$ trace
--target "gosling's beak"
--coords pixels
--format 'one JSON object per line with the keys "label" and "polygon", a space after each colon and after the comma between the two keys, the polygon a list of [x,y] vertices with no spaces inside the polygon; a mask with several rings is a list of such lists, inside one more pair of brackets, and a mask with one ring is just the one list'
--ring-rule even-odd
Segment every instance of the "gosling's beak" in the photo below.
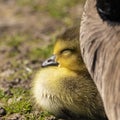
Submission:
{"label": "gosling's beak", "polygon": [[52,66],[58,66],[59,62],[58,64],[55,60],[56,56],[54,55],[52,56],[43,62],[41,66],[43,67]]}

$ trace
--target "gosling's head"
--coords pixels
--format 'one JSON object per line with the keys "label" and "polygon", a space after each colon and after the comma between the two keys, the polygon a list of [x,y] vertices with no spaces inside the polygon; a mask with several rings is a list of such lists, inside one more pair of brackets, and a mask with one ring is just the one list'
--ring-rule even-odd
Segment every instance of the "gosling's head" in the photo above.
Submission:
{"label": "gosling's head", "polygon": [[53,52],[53,56],[48,59],[44,62],[43,61],[42,67],[50,66],[54,66],[63,67],[73,71],[77,71],[81,70],[81,68],[83,64],[82,58],[80,54],[79,39],[79,27],[77,26],[78,27],[73,27],[71,30],[71,28],[67,30],[67,31],[63,33],[65,34],[60,35],[57,37],[57,41],[55,43]]}

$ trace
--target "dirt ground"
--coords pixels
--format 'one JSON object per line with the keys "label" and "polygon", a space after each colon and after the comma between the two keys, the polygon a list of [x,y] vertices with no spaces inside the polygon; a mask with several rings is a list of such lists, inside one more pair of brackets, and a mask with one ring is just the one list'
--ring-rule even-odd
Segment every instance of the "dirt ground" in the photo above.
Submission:
{"label": "dirt ground", "polygon": [[55,120],[56,118],[45,111],[39,110],[34,104],[30,90],[31,88],[31,82],[35,73],[41,66],[41,62],[48,57],[51,53],[55,38],[60,32],[71,26],[75,24],[79,24],[83,8],[83,0],[76,2],[78,0],[72,0],[71,3],[67,0],[51,0],[51,2],[48,0],[33,0],[35,1],[29,0],[0,0],[0,120]]}

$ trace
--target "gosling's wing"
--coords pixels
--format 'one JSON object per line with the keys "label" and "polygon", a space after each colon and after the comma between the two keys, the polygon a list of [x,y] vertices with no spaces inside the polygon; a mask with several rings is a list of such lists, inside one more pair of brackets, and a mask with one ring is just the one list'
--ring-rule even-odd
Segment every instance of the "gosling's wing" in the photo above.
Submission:
{"label": "gosling's wing", "polygon": [[106,120],[107,119],[105,114],[101,98],[100,97],[95,85],[91,79],[89,75],[86,71],[81,71],[81,75],[80,73],[79,77],[70,77],[69,79],[69,77],[65,80],[63,82],[64,87],[63,87],[67,94],[66,95],[64,99],[65,99],[64,106],[65,106],[63,110],[64,111],[69,115],[69,113],[73,116],[79,117],[92,119],[96,118],[97,120],[101,120],[102,117],[104,119],[102,120]]}

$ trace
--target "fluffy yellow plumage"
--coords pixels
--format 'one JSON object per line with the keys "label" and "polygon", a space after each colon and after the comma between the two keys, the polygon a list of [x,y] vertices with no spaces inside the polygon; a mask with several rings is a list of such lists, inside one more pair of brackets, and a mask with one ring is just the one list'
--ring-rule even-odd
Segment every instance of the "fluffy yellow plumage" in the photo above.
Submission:
{"label": "fluffy yellow plumage", "polygon": [[37,103],[41,108],[46,110],[50,112],[58,117],[74,120],[107,120],[106,116],[104,112],[103,104],[95,85],[89,75],[80,55],[79,40],[78,35],[79,37],[79,31],[78,26],[74,28],[68,29],[68,30],[58,37],[54,47],[53,56],[45,61],[42,65],[43,67],[36,75],[36,76],[33,82],[33,95]]}

